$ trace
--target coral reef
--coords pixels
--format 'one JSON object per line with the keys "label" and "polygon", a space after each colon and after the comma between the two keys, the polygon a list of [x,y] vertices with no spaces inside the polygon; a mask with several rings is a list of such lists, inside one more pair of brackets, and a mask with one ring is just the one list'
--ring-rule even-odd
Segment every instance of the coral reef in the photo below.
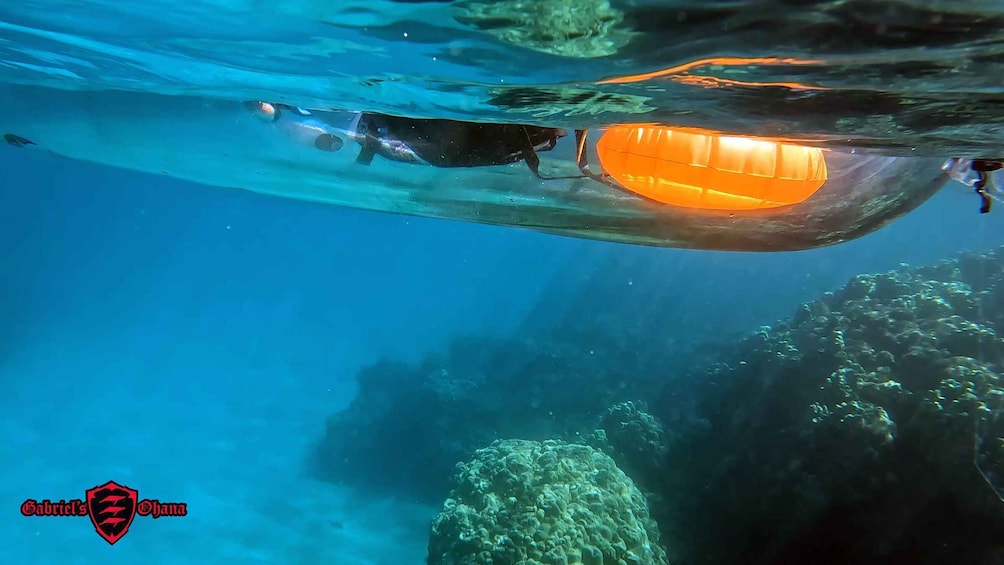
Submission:
{"label": "coral reef", "polygon": [[587,443],[609,454],[626,473],[645,490],[652,491],[651,487],[658,483],[658,477],[665,468],[670,447],[671,438],[661,423],[649,412],[644,402],[627,401],[615,405],[608,409],[600,419],[599,426],[587,439]]}
{"label": "coral reef", "polygon": [[503,440],[478,450],[471,461],[458,464],[454,488],[432,526],[428,563],[432,565],[513,565],[517,564],[658,565],[667,563],[655,522],[650,518],[644,496],[608,456],[587,446],[550,441]]}
{"label": "coral reef", "polygon": [[[681,337],[675,325],[689,322],[675,297],[645,291],[647,317],[625,298],[625,278],[612,276],[587,283],[560,309],[549,299],[529,316],[540,325],[512,340],[462,340],[416,367],[382,363],[360,374],[360,393],[349,409],[333,416],[318,451],[319,472],[329,479],[390,488],[414,498],[443,501],[454,466],[462,460],[452,496],[437,521],[430,547],[430,563],[587,562],[598,554],[567,549],[587,538],[539,522],[539,513],[519,514],[528,484],[544,491],[546,503],[570,509],[572,493],[539,468],[561,459],[564,471],[576,472],[609,456],[647,498],[645,521],[654,518],[675,563],[765,565],[908,562],[915,565],[967,563],[994,565],[1004,563],[1004,266],[1003,248],[987,255],[966,255],[931,266],[854,277],[842,289],[800,306],[789,320],[762,328],[714,350],[694,347],[692,336],[718,328],[718,319]],[[637,265],[629,265],[634,289],[649,279]],[[601,516],[624,516],[617,505],[589,509]],[[532,441],[492,442],[512,438],[541,441],[559,439],[591,447]],[[610,307],[591,308],[600,299]]]}
{"label": "coral reef", "polygon": [[660,491],[692,491],[696,496],[674,499],[664,531],[682,549],[687,563],[862,563],[900,561],[915,563],[998,563],[1004,555],[1004,508],[994,483],[1004,465],[1004,420],[996,416],[1004,405],[1004,342],[994,331],[1003,313],[990,306],[1004,293],[1000,252],[983,257],[968,256],[924,269],[903,268],[887,274],[855,276],[843,289],[801,307],[791,321],[764,328],[741,342],[729,362],[704,373],[701,414],[709,423],[708,431],[690,436],[673,456]]}
{"label": "coral reef", "polygon": [[326,433],[317,446],[314,470],[326,480],[385,490],[439,504],[446,493],[453,466],[496,439],[518,438],[531,440],[562,439],[574,440],[594,426],[596,417],[613,404],[655,390],[655,382],[643,379],[625,380],[624,375],[637,374],[641,370],[603,349],[608,340],[596,338],[592,346],[585,335],[571,333],[561,336],[538,336],[516,340],[465,339],[454,342],[444,356],[431,356],[417,367],[384,362],[365,369],[359,376],[359,392],[350,407],[328,418]]}
{"label": "coral reef", "polygon": [[[453,342],[443,354],[430,355],[419,364],[380,362],[358,373],[359,393],[348,408],[332,415],[312,457],[313,472],[324,480],[375,489],[439,504],[446,494],[453,466],[496,439],[563,439],[580,443],[599,425],[599,419],[615,403],[652,397],[670,378],[679,385],[665,395],[658,416],[662,425],[671,430],[684,427],[691,418],[694,400],[692,385],[677,378],[689,366],[702,365],[716,355],[715,349],[697,346],[710,335],[726,338],[738,330],[726,313],[716,314],[691,306],[666,290],[665,273],[645,255],[616,253],[593,259],[571,286],[567,277],[546,290],[513,339],[464,338]],[[676,324],[688,326],[686,336],[677,331]]]}

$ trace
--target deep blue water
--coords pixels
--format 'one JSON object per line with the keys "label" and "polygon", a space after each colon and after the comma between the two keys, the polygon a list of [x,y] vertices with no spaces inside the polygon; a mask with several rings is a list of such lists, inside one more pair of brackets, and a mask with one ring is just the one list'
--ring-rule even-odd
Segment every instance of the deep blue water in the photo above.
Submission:
{"label": "deep blue water", "polygon": [[[302,454],[323,429],[324,418],[351,400],[355,371],[382,357],[417,359],[463,334],[507,335],[532,311],[547,311],[543,290],[566,287],[570,296],[584,276],[623,277],[623,292],[661,292],[680,297],[676,315],[664,323],[678,325],[681,333],[709,337],[740,332],[787,316],[800,302],[839,286],[855,274],[937,261],[959,250],[983,250],[1004,243],[999,214],[979,215],[974,197],[953,187],[889,228],[857,241],[817,251],[763,255],[654,249],[568,239],[526,231],[364,212],[184,183],[164,177],[121,171],[0,147],[0,246],[0,408],[4,413],[0,504],[7,508],[2,529],[9,560],[22,563],[156,563],[241,561],[245,563],[421,563],[432,509],[319,484],[303,476]],[[141,519],[113,550],[98,540],[86,519],[23,519],[15,510],[26,497],[70,498],[109,478],[139,489],[142,495],[189,502],[192,514],[185,519]],[[627,254],[643,259],[644,270],[611,274],[606,267]],[[595,302],[598,309],[618,298],[605,295]]]}

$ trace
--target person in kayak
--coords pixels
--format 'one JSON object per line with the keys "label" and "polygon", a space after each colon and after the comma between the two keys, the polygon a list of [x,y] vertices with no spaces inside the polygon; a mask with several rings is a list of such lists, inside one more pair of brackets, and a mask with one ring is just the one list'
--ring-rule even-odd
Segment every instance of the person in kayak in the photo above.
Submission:
{"label": "person in kayak", "polygon": [[1004,179],[1000,179],[1000,172],[1004,167],[1004,161],[997,159],[971,159],[954,157],[947,160],[942,168],[952,179],[974,189],[981,200],[980,212],[984,214],[990,212],[992,199],[998,199],[998,195],[1004,194]]}
{"label": "person in kayak", "polygon": [[540,178],[538,153],[549,151],[555,147],[559,139],[568,135],[564,129],[527,125],[468,122],[445,119],[415,119],[371,113],[361,113],[355,131],[362,146],[357,162],[368,165],[377,154],[392,160],[424,164],[446,168],[491,166],[508,164],[524,161],[535,176]]}
{"label": "person in kayak", "polygon": [[[559,139],[568,135],[565,129],[526,125],[468,122],[445,119],[424,119],[400,117],[368,112],[335,112],[309,111],[278,103],[254,101],[245,103],[257,117],[276,124],[294,139],[326,151],[337,151],[343,147],[342,135],[355,141],[362,147],[355,161],[362,165],[369,165],[377,155],[393,161],[446,168],[494,166],[524,161],[536,177],[548,179],[573,177],[541,177],[538,153],[552,150]],[[341,127],[332,124],[343,122]]]}
{"label": "person in kayak", "polygon": [[[362,147],[355,161],[368,166],[377,155],[393,161],[442,167],[480,167],[525,162],[536,177],[546,180],[588,178],[655,203],[692,208],[727,210],[751,210],[790,206],[808,199],[828,181],[825,156],[820,149],[795,143],[736,136],[687,128],[635,125],[605,127],[594,149],[600,159],[598,172],[591,170],[586,143],[588,130],[575,130],[576,162],[581,175],[544,178],[539,172],[539,153],[552,150],[567,133],[565,129],[528,125],[468,122],[445,119],[418,119],[366,112],[312,112],[279,103],[249,102],[257,117],[278,124],[294,138],[328,152],[343,148],[342,136],[355,141]],[[980,213],[990,212],[991,202],[1004,193],[1001,159],[951,158],[942,167],[950,177],[973,188],[981,200]],[[700,178],[701,184],[690,184]]]}
{"label": "person in kayak", "polygon": [[261,101],[249,101],[244,104],[255,116],[267,122],[275,124],[278,128],[295,141],[301,144],[311,146],[323,151],[332,152],[340,150],[344,145],[344,140],[338,135],[338,131],[329,124],[318,118],[308,111],[288,105]]}

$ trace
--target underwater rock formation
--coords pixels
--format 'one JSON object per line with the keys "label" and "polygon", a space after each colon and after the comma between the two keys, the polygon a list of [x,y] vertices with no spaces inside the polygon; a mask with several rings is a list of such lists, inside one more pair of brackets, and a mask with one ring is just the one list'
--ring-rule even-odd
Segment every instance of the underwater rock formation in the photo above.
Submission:
{"label": "underwater rock formation", "polygon": [[1004,265],[1000,251],[983,257],[967,256],[931,267],[855,277],[843,289],[800,307],[793,320],[760,330],[742,341],[726,363],[703,373],[700,414],[708,420],[708,431],[691,435],[672,454],[660,491],[691,493],[670,499],[671,510],[662,525],[670,546],[681,548],[686,563],[729,563],[785,565],[799,563],[1004,563],[1004,504],[1000,490],[1004,467],[1004,342],[995,331],[1004,319]]}
{"label": "underwater rock formation", "polygon": [[651,486],[658,484],[658,477],[665,468],[670,447],[670,438],[663,426],[654,416],[647,412],[648,408],[644,403],[628,401],[614,405],[606,411],[600,419],[599,426],[588,439],[587,443],[603,451],[612,457],[619,467],[623,470],[644,490],[652,491]]}
{"label": "underwater rock formation", "polygon": [[[658,419],[669,431],[681,428],[690,420],[693,407],[692,384],[678,378],[689,367],[707,364],[717,350],[695,346],[711,335],[730,340],[739,328],[729,324],[729,313],[714,314],[681,301],[678,294],[665,291],[665,270],[642,255],[618,253],[594,261],[545,290],[514,339],[467,338],[454,341],[444,353],[431,355],[418,364],[380,362],[358,373],[359,391],[349,407],[331,416],[313,455],[313,471],[323,479],[370,489],[376,488],[438,504],[446,494],[453,466],[496,439],[563,439],[583,444],[611,405],[651,397],[671,380],[678,384],[660,402]],[[681,335],[678,326],[687,326],[687,335]]]}
{"label": "underwater rock formation", "polygon": [[[329,479],[390,488],[412,498],[443,501],[454,465],[498,439],[562,439],[605,451],[648,499],[647,516],[654,517],[676,563],[765,565],[909,562],[913,565],[966,563],[1004,565],[1004,338],[1004,248],[988,255],[966,255],[931,266],[855,277],[839,290],[799,307],[790,320],[759,330],[709,353],[684,340],[687,357],[671,333],[672,304],[651,305],[648,316],[631,316],[631,308],[584,308],[582,303],[623,291],[593,286],[547,326],[513,340],[461,340],[444,355],[415,366],[381,363],[360,374],[360,393],[350,408],[332,417],[318,452],[319,471]],[[496,444],[460,469],[491,465],[488,456],[505,457]],[[481,525],[465,534],[466,544],[496,543]],[[456,554],[448,534],[438,555]],[[457,550],[475,563],[486,555]],[[530,315],[539,324],[546,311]]]}
{"label": "underwater rock formation", "polygon": [[505,439],[478,450],[471,461],[458,464],[452,492],[431,527],[428,565],[513,565],[517,564],[660,565],[667,563],[666,553],[659,543],[659,534],[655,523],[649,516],[644,496],[609,457],[590,447],[554,441],[537,442]]}
{"label": "underwater rock formation", "polygon": [[566,335],[563,339],[540,336],[517,340],[467,339],[454,342],[444,356],[431,356],[418,366],[384,362],[361,371],[358,394],[348,408],[330,417],[316,452],[315,471],[326,480],[382,490],[439,504],[445,496],[453,467],[496,439],[577,439],[580,433],[594,428],[596,417],[614,403],[643,396],[656,388],[654,381],[628,378],[640,369],[610,355],[599,338],[594,350],[581,335]]}

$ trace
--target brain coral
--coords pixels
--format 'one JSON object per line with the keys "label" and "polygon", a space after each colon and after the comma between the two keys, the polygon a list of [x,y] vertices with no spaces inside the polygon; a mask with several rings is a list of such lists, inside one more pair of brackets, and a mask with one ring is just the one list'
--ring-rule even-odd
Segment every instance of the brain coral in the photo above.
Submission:
{"label": "brain coral", "polygon": [[608,456],[590,447],[553,441],[500,440],[477,452],[470,462],[458,464],[454,488],[432,526],[428,561],[429,565],[503,565],[514,564],[653,565],[666,563],[666,553],[660,545],[657,526],[650,516],[644,496]]}

